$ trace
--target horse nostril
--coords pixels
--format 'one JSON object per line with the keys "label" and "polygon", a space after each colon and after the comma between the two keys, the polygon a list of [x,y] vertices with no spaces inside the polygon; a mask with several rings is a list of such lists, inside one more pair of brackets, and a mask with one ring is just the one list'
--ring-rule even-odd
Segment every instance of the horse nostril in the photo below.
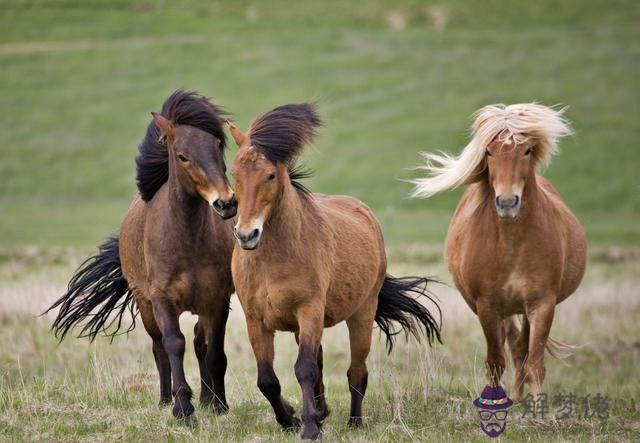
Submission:
{"label": "horse nostril", "polygon": [[519,202],[519,196],[515,195],[516,196],[506,197],[502,197],[500,196],[496,197],[496,206],[503,208],[513,208],[517,206]]}
{"label": "horse nostril", "polygon": [[220,210],[224,209],[225,205],[223,201],[220,199],[218,199],[213,202],[213,207],[218,210]]}
{"label": "horse nostril", "polygon": [[253,240],[257,238],[259,234],[260,231],[256,228],[254,229],[253,229],[249,237],[249,240]]}

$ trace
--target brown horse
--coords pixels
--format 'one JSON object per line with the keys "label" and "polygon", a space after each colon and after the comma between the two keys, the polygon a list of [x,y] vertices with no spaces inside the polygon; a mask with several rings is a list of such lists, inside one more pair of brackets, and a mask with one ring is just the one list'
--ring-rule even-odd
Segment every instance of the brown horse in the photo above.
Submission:
{"label": "brown horse", "polygon": [[234,250],[232,264],[235,287],[245,313],[249,336],[257,362],[259,388],[271,404],[282,428],[293,429],[300,425],[291,406],[282,399],[279,382],[273,370],[274,348],[273,340],[275,330],[294,332],[300,348],[294,370],[303,392],[302,439],[319,437],[321,421],[328,415],[322,378],[322,330],[345,320],[349,330],[352,361],[347,374],[351,395],[350,426],[358,426],[362,424],[361,404],[366,390],[368,376],[366,361],[370,348],[374,320],[386,335],[390,351],[395,333],[390,322],[397,321],[405,331],[418,337],[423,327],[430,343],[435,336],[440,341],[439,326],[428,310],[409,294],[426,295],[426,278],[397,279],[386,275],[387,264],[381,228],[373,213],[361,202],[352,197],[311,194],[295,180],[305,176],[295,169],[294,161],[303,146],[310,142],[320,121],[312,104],[282,106],[264,114],[253,122],[246,135],[230,124],[232,135],[240,148],[232,168],[238,200],[238,220],[234,230],[238,243]]}
{"label": "brown horse", "polygon": [[[227,363],[223,345],[225,328],[233,286],[230,264],[233,246],[232,221],[222,221],[236,214],[235,198],[225,175],[224,150],[226,141],[220,109],[201,96],[188,92],[176,91],[164,103],[161,114],[154,114],[136,159],[138,194],[134,197],[120,231],[120,235],[111,238],[101,246],[98,254],[86,261],[71,280],[67,293],[48,310],[61,306],[53,327],[62,340],[71,328],[89,318],[79,334],[94,339],[101,330],[113,337],[121,326],[123,315],[128,308],[135,317],[135,308],[139,309],[145,328],[153,340],[153,351],[160,379],[160,404],[170,404],[172,393],[175,399],[173,416],[187,417],[195,411],[190,401],[192,393],[184,375],[183,362],[185,339],[179,328],[179,315],[186,310],[198,315],[194,343],[201,374],[201,404],[209,406],[217,413],[228,410],[224,386],[224,377]],[[117,320],[115,331],[108,329]],[[222,217],[215,216],[211,207]]]}
{"label": "brown horse", "polygon": [[[492,385],[497,386],[505,369],[504,344],[508,340],[516,372],[513,398],[521,399],[525,382],[530,383],[533,396],[539,394],[545,376],[544,353],[545,345],[554,357],[564,346],[549,338],[555,306],[577,290],[584,273],[586,260],[586,242],[582,226],[549,182],[535,173],[539,164],[548,163],[552,155],[557,153],[557,139],[571,133],[570,126],[560,112],[537,104],[487,106],[476,113],[471,141],[459,156],[425,154],[429,177],[417,180],[414,196],[426,197],[465,184],[470,185],[460,201],[449,227],[445,247],[445,257],[456,285],[470,307],[478,315],[487,343],[487,375]],[[519,332],[514,318],[515,314],[523,314],[522,328]]]}

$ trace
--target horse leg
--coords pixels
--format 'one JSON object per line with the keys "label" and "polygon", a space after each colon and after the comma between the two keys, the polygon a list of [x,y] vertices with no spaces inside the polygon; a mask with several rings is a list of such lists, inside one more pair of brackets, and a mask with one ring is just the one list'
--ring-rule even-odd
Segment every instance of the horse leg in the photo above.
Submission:
{"label": "horse leg", "polygon": [[140,298],[137,301],[143,324],[147,332],[153,340],[153,344],[152,348],[154,357],[160,380],[160,406],[164,406],[170,404],[172,400],[171,393],[171,369],[169,359],[162,344],[162,335],[153,315],[153,309],[151,305],[147,300]]}
{"label": "horse leg", "polygon": [[[318,379],[314,388],[314,392],[316,404],[316,408],[320,415],[320,421],[323,421],[330,413],[326,402],[324,385],[323,382],[323,349],[321,343],[318,350],[317,362],[318,366]],[[299,336],[297,332],[295,334],[296,343],[299,345]]]}
{"label": "horse leg", "polygon": [[268,331],[260,321],[256,321],[247,316],[246,319],[248,330],[249,339],[256,359],[258,376],[257,383],[259,389],[269,402],[273,408],[277,421],[285,431],[290,431],[297,430],[300,426],[300,420],[295,417],[293,408],[281,397],[281,386],[273,368],[274,352],[274,336],[273,331]]}
{"label": "horse leg", "polygon": [[229,312],[229,299],[225,296],[225,301],[214,310],[212,318],[210,318],[207,339],[206,366],[210,375],[212,392],[213,396],[211,404],[214,413],[219,414],[227,412],[229,408],[227,403],[225,390],[224,379],[227,367],[227,358],[224,349],[225,330]]}
{"label": "horse leg", "polygon": [[554,316],[555,306],[555,296],[551,301],[537,306],[531,310],[527,310],[526,315],[528,318],[530,326],[530,330],[528,348],[528,357],[525,363],[524,368],[525,376],[531,387],[531,394],[535,397],[542,392],[542,385],[546,374],[546,370],[544,362],[544,355],[545,347],[550,331]]}
{"label": "horse leg", "polygon": [[185,339],[179,327],[179,323],[178,314],[174,306],[167,300],[158,297],[152,301],[154,316],[162,333],[162,343],[169,359],[173,380],[173,387],[172,391],[175,401],[173,412],[174,417],[179,418],[183,418],[191,416],[194,411],[193,405],[191,403],[192,392],[186,380],[184,372],[183,361],[185,346]]}
{"label": "horse leg", "polygon": [[213,401],[213,394],[211,377],[207,369],[205,360],[207,351],[207,346],[204,327],[202,319],[200,317],[194,328],[194,342],[195,353],[198,361],[201,383],[200,404],[203,406],[208,406]]}
{"label": "horse leg", "polygon": [[487,344],[487,356],[486,361],[487,377],[491,386],[498,386],[505,369],[504,342],[502,326],[502,322],[498,314],[483,300],[479,300],[476,305],[477,307],[477,312],[485,337]]}
{"label": "horse leg", "polygon": [[508,342],[512,357],[515,373],[515,377],[512,395],[513,399],[517,401],[522,400],[525,380],[525,372],[524,367],[527,357],[529,337],[529,323],[527,317],[523,316],[522,328],[519,332],[513,318],[510,319],[512,326],[508,328],[507,334]]}
{"label": "horse leg", "polygon": [[295,371],[296,377],[301,387],[303,398],[303,407],[301,416],[303,424],[303,429],[300,435],[301,439],[315,440],[320,436],[321,414],[316,408],[315,389],[319,377],[318,354],[324,326],[324,313],[322,307],[313,306],[309,307],[305,306],[298,310],[297,316],[299,332],[299,348],[298,357],[295,364]]}
{"label": "horse leg", "polygon": [[349,427],[358,427],[362,426],[362,402],[365,395],[368,381],[368,373],[366,362],[370,349],[375,311],[370,315],[354,316],[346,320],[349,331],[351,358],[351,362],[347,374],[351,399],[350,417],[348,423]]}

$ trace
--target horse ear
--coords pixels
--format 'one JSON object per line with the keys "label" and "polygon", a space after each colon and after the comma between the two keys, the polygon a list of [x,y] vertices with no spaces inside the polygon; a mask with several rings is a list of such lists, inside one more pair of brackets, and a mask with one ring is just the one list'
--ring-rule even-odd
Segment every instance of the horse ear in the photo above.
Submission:
{"label": "horse ear", "polygon": [[163,133],[163,137],[172,137],[174,133],[174,126],[172,122],[160,114],[159,113],[151,112],[152,115],[157,126],[161,129]]}
{"label": "horse ear", "polygon": [[239,147],[243,145],[244,145],[247,140],[247,136],[241,131],[237,128],[237,126],[228,120],[225,120],[225,121],[229,128],[231,134],[234,140]]}

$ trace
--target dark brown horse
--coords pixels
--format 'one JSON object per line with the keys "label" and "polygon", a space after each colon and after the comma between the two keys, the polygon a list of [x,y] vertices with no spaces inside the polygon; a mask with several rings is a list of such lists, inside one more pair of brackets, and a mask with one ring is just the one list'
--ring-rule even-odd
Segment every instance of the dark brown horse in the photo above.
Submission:
{"label": "dark brown horse", "polygon": [[369,353],[374,321],[386,335],[389,348],[396,333],[391,322],[395,321],[418,338],[422,329],[431,343],[432,337],[440,338],[439,326],[428,310],[414,296],[427,296],[425,278],[394,278],[387,275],[387,264],[381,228],[372,211],[360,201],[352,197],[311,194],[295,180],[301,176],[294,168],[295,157],[312,138],[320,122],[311,104],[284,105],[266,113],[254,121],[246,135],[230,124],[233,137],[240,148],[233,165],[238,201],[238,220],[234,231],[238,241],[233,253],[232,269],[237,292],[245,313],[249,336],[257,362],[259,388],[273,407],[278,422],[287,430],[300,425],[291,406],[281,397],[280,385],[273,369],[274,350],[273,339],[275,330],[294,332],[300,348],[294,370],[303,392],[302,422],[302,438],[313,439],[319,437],[321,421],[328,415],[322,378],[322,330],[345,320],[349,330],[351,362],[347,375],[351,397],[350,426],[362,425],[361,405],[367,386],[368,375],[366,360]]}
{"label": "dark brown horse", "polygon": [[228,410],[224,385],[224,376],[227,364],[223,346],[230,296],[234,290],[230,267],[233,242],[231,221],[222,221],[236,215],[235,198],[225,175],[224,150],[226,142],[220,109],[201,96],[189,92],[177,91],[165,101],[161,114],[154,114],[136,159],[138,192],[130,205],[119,235],[109,239],[100,248],[99,253],[85,262],[72,278],[67,292],[50,309],[61,308],[52,328],[61,339],[76,325],[86,321],[79,335],[94,339],[101,330],[113,337],[120,328],[125,311],[139,311],[145,328],[153,340],[153,351],[160,379],[160,404],[170,404],[172,393],[175,400],[173,416],[187,417],[195,411],[190,401],[192,392],[186,381],[183,368],[185,339],[179,328],[179,315],[186,310],[198,315],[194,343],[201,374],[201,404],[209,406],[217,413]]}

